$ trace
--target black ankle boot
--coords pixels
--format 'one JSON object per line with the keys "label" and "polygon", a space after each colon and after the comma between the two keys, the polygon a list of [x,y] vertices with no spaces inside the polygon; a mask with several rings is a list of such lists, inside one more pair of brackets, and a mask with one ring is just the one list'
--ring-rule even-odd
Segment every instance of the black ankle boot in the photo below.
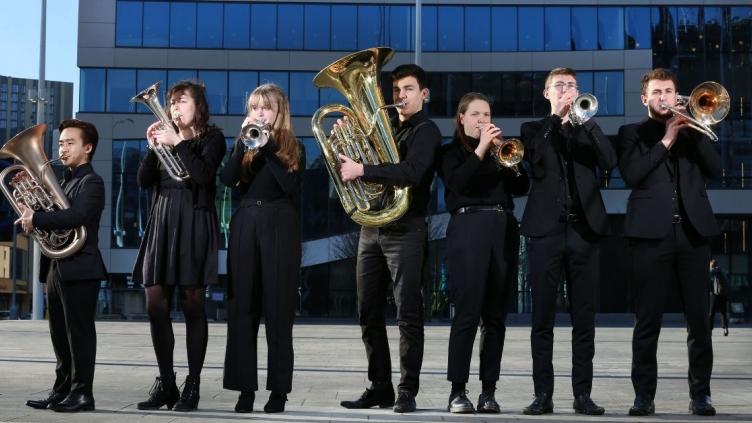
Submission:
{"label": "black ankle boot", "polygon": [[267,413],[273,413],[284,412],[285,408],[285,403],[287,400],[286,394],[282,393],[278,393],[271,391],[268,401],[264,407],[264,411]]}
{"label": "black ankle boot", "polygon": [[182,390],[179,401],[175,404],[174,409],[176,411],[191,411],[196,410],[200,397],[199,393],[200,383],[200,379],[196,376],[188,375],[182,387]]}
{"label": "black ankle boot", "polygon": [[155,381],[149,392],[149,398],[145,401],[138,403],[136,407],[140,410],[158,410],[163,406],[167,406],[167,409],[172,409],[174,404],[179,400],[179,392],[175,382],[175,375],[169,379],[160,377],[156,377]]}
{"label": "black ankle boot", "polygon": [[234,410],[238,413],[248,413],[252,412],[255,398],[255,391],[242,391],[239,397]]}

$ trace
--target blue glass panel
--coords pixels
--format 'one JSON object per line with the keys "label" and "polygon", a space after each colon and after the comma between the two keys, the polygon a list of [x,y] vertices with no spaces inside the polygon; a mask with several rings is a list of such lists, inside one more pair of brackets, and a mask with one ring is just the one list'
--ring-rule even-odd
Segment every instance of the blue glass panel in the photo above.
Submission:
{"label": "blue glass panel", "polygon": [[463,12],[464,8],[459,6],[438,6],[438,51],[462,51],[464,46],[464,25]]}
{"label": "blue glass panel", "polygon": [[[159,100],[162,105],[165,105],[164,98],[166,79],[166,70],[137,70],[137,77],[136,90],[139,92],[145,89],[156,82],[160,82],[160,96]],[[149,109],[145,106],[141,104],[138,104],[136,110],[139,113],[150,113]]]}
{"label": "blue glass panel", "polygon": [[198,75],[198,79],[203,82],[206,88],[207,102],[208,100],[210,114],[214,115],[219,114],[227,114],[227,72],[223,71],[199,71]]}
{"label": "blue glass panel", "polygon": [[624,115],[624,91],[623,72],[613,72],[594,72],[594,90],[593,94],[598,98],[599,104],[598,114],[603,116]]}
{"label": "blue glass panel", "polygon": [[285,93],[289,93],[289,72],[259,72],[259,84],[270,83],[274,83],[281,87]]}
{"label": "blue glass panel", "polygon": [[421,9],[421,45],[423,51],[437,51],[437,6],[423,6]]}
{"label": "blue glass panel", "polygon": [[597,42],[597,9],[594,7],[571,7],[571,26],[572,48],[575,50],[594,50],[598,49]]}
{"label": "blue glass panel", "polygon": [[319,5],[309,4],[305,6],[305,27],[304,48],[307,50],[329,50],[330,35],[329,25],[330,23],[330,5]]}
{"label": "blue glass panel", "polygon": [[230,49],[245,49],[249,47],[250,9],[249,4],[242,4],[226,3],[224,6],[224,47]]}
{"label": "blue glass panel", "polygon": [[123,47],[140,47],[142,34],[142,2],[130,2],[118,1],[116,7],[116,46]]}
{"label": "blue glass panel", "polygon": [[167,47],[169,39],[169,3],[165,2],[145,2],[143,9],[144,14],[143,21],[143,47]]}
{"label": "blue glass panel", "polygon": [[577,72],[577,82],[580,94],[588,93],[592,94],[594,93],[593,80],[593,72]]}
{"label": "blue glass panel", "polygon": [[725,38],[723,37],[724,29],[724,8],[718,7],[704,7],[703,13],[704,15],[704,28],[706,48],[707,51],[716,53],[721,51]]}
{"label": "blue glass panel", "polygon": [[491,25],[492,47],[492,51],[517,51],[517,7],[492,7],[492,21]]}
{"label": "blue glass panel", "polygon": [[651,48],[650,8],[648,7],[625,7],[626,43],[626,49],[647,49]]}
{"label": "blue glass panel", "polygon": [[302,4],[279,4],[278,7],[279,22],[283,23],[281,32],[279,30],[278,49],[284,49],[299,50],[303,49],[304,23],[304,9]]}
{"label": "blue glass panel", "polygon": [[331,19],[332,23],[331,34],[331,46],[332,50],[344,50],[348,51],[357,49],[357,6],[336,4],[331,6]]}
{"label": "blue glass panel", "polygon": [[570,9],[567,7],[545,7],[544,35],[544,47],[546,51],[558,51],[571,49],[570,29]]}
{"label": "blue glass panel", "polygon": [[678,28],[679,29],[678,38],[679,52],[695,53],[702,50],[704,43],[702,29],[702,23],[700,17],[700,7],[678,7],[677,12],[679,17]]}
{"label": "blue glass panel", "polygon": [[168,72],[167,83],[164,87],[164,92],[168,91],[167,90],[178,82],[185,80],[195,81],[197,77],[196,70],[169,70]]}
{"label": "blue glass panel", "polygon": [[330,88],[323,88],[319,90],[320,106],[334,103],[339,104],[343,104],[347,105],[347,101],[342,94],[340,94],[337,90]]}
{"label": "blue glass panel", "polygon": [[107,69],[107,112],[131,112],[135,109],[129,101],[137,92],[136,87],[136,74],[135,70],[119,69]]}
{"label": "blue glass panel", "polygon": [[412,51],[414,44],[414,16],[412,12],[412,7],[408,6],[392,5],[386,8],[387,20],[387,30],[385,34],[385,44],[393,48],[397,51]]}
{"label": "blue glass panel", "polygon": [[83,68],[80,71],[80,81],[79,108],[81,112],[105,112],[105,69]]}
{"label": "blue glass panel", "polygon": [[667,51],[672,53],[676,52],[677,47],[678,19],[675,7],[660,6],[651,8],[651,24],[653,36],[652,47],[654,51],[660,52]]}
{"label": "blue glass panel", "polygon": [[363,49],[383,45],[384,36],[383,38],[384,21],[383,6],[360,5],[358,8],[358,49]]}
{"label": "blue glass panel", "polygon": [[241,71],[235,72],[229,72],[229,80],[228,113],[244,115],[246,114],[246,102],[250,94],[258,84],[258,73],[256,72]]}
{"label": "blue glass panel", "polygon": [[170,25],[170,46],[188,48],[195,47],[196,43],[196,3],[179,3],[171,2]]}
{"label": "blue glass panel", "polygon": [[478,51],[483,52],[490,51],[491,47],[491,11],[490,7],[475,7],[465,6],[464,27],[464,51]]}
{"label": "blue glass panel", "polygon": [[290,90],[289,94],[291,111],[291,115],[296,116],[311,116],[319,106],[318,90],[311,82],[316,73],[312,72],[292,72],[290,75]]}
{"label": "blue glass panel", "polygon": [[747,52],[752,50],[752,7],[731,7],[729,20],[731,37],[731,52]]}
{"label": "blue glass panel", "polygon": [[625,49],[624,36],[624,10],[620,7],[598,7],[598,27],[599,49]]}
{"label": "blue glass panel", "polygon": [[543,8],[539,7],[518,7],[518,34],[519,51],[542,51],[544,42],[543,34],[544,16]]}
{"label": "blue glass panel", "polygon": [[320,159],[322,155],[321,150],[316,141],[315,137],[303,137],[299,139],[305,149],[306,155],[306,169],[309,169],[313,167],[316,161]]}
{"label": "blue glass panel", "polygon": [[197,3],[197,37],[196,46],[199,48],[222,48],[223,16],[223,3]]}
{"label": "blue glass panel", "polygon": [[277,4],[258,3],[251,6],[251,48],[256,49],[275,49],[277,45]]}

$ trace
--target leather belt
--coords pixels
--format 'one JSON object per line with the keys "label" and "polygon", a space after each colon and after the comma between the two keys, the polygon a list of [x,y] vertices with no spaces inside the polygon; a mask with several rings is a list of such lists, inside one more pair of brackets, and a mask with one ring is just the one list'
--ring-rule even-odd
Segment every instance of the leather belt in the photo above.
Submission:
{"label": "leather belt", "polygon": [[674,214],[672,217],[672,222],[673,224],[677,224],[682,222],[682,216],[679,214]]}
{"label": "leather belt", "polygon": [[559,222],[574,223],[578,222],[580,219],[580,215],[572,213],[570,213],[565,215],[561,215],[559,218]]}
{"label": "leather belt", "polygon": [[497,205],[479,206],[466,206],[458,208],[454,213],[454,215],[469,213],[484,211],[489,211],[503,213],[505,210],[502,205],[498,204]]}

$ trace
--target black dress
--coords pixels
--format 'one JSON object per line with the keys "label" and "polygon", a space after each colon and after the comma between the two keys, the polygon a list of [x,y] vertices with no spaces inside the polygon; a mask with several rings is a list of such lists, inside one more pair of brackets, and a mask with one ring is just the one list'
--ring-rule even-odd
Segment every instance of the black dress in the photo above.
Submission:
{"label": "black dress", "polygon": [[143,188],[154,186],[154,201],[134,268],[133,280],[146,286],[158,285],[199,286],[218,283],[218,273],[219,224],[214,201],[216,189],[216,172],[226,151],[224,136],[219,130],[213,130],[203,137],[181,142],[174,150],[186,167],[191,178],[186,181],[174,181],[162,166],[154,152],[150,150],[141,164],[138,174],[138,185]]}

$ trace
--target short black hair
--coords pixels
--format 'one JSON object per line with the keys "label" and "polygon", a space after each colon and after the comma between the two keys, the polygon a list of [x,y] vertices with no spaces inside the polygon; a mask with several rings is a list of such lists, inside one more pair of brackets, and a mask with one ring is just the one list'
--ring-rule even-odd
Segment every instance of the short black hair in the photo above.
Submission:
{"label": "short black hair", "polygon": [[77,128],[81,130],[82,136],[82,140],[85,146],[87,144],[93,146],[88,156],[88,160],[91,161],[95,153],[98,143],[99,138],[97,129],[92,123],[76,119],[68,119],[61,122],[58,128],[61,133],[64,129],[71,128]]}
{"label": "short black hair", "polygon": [[392,82],[394,82],[410,76],[415,77],[419,85],[419,88],[422,89],[428,88],[428,83],[427,74],[424,69],[419,66],[415,64],[406,64],[396,67],[391,73],[391,78]]}

